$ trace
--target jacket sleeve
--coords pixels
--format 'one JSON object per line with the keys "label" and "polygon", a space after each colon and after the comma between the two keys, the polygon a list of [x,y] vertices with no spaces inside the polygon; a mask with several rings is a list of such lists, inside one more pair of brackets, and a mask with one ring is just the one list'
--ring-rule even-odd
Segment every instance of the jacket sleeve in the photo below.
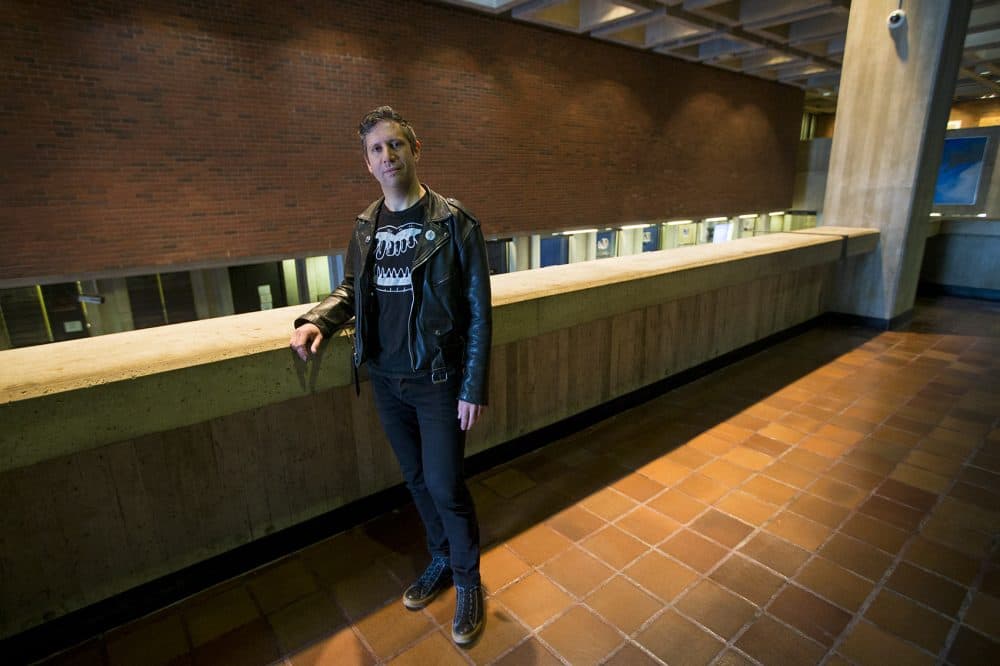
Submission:
{"label": "jacket sleeve", "polygon": [[354,318],[355,312],[354,306],[355,294],[355,274],[356,258],[359,251],[355,237],[352,232],[345,263],[345,273],[343,281],[332,293],[310,310],[295,320],[294,325],[295,329],[306,323],[315,324],[320,330],[325,338],[329,338],[332,334],[342,328]]}
{"label": "jacket sleeve", "polygon": [[489,370],[492,334],[492,308],[490,278],[485,241],[478,220],[467,215],[468,224],[459,244],[459,254],[462,264],[464,278],[463,287],[469,310],[469,325],[466,335],[463,380],[459,395],[460,399],[473,404],[486,405],[488,401]]}

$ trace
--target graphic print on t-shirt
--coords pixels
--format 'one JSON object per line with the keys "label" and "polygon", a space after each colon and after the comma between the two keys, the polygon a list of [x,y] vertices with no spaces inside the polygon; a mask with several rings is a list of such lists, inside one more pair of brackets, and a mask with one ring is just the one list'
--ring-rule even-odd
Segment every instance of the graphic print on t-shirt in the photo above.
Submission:
{"label": "graphic print on t-shirt", "polygon": [[373,244],[373,279],[375,291],[375,308],[370,323],[373,345],[370,368],[374,371],[395,376],[412,376],[414,372],[408,343],[409,335],[409,318],[414,304],[414,288],[411,275],[411,268],[415,258],[425,215],[425,197],[404,211],[392,211],[382,205],[378,215]]}
{"label": "graphic print on t-shirt", "polygon": [[405,223],[399,227],[387,225],[378,229],[375,235],[376,240],[375,257],[375,282],[377,290],[382,293],[412,291],[410,267],[413,250],[416,246],[421,229],[420,223]]}

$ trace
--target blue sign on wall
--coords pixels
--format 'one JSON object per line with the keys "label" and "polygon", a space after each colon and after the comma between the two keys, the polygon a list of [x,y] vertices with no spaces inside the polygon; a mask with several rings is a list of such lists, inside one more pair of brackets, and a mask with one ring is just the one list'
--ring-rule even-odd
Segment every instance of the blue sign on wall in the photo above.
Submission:
{"label": "blue sign on wall", "polygon": [[607,230],[596,233],[596,259],[612,257],[617,255],[616,248],[617,232],[613,230]]}
{"label": "blue sign on wall", "polygon": [[542,238],[540,242],[540,267],[555,265],[560,265],[568,263],[568,238],[564,236],[555,236],[547,238]]}
{"label": "blue sign on wall", "polygon": [[642,231],[643,236],[642,251],[645,252],[656,251],[660,249],[660,229],[659,225],[651,225],[646,227]]}
{"label": "blue sign on wall", "polygon": [[960,137],[945,139],[944,149],[938,174],[933,203],[940,205],[975,205],[988,137]]}

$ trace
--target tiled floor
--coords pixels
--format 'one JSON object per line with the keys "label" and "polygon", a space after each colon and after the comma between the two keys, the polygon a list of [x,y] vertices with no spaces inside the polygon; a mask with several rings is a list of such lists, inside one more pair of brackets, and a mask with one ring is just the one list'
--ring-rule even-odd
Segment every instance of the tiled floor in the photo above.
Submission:
{"label": "tiled floor", "polygon": [[482,571],[489,592],[486,634],[471,650],[458,650],[450,642],[451,593],[420,612],[404,611],[398,595],[423,563],[417,520],[412,510],[388,515],[81,646],[52,664],[504,664],[872,664],[1000,664],[1000,307],[974,300],[921,300],[907,329],[888,333],[832,326],[819,328],[472,480],[487,546]]}

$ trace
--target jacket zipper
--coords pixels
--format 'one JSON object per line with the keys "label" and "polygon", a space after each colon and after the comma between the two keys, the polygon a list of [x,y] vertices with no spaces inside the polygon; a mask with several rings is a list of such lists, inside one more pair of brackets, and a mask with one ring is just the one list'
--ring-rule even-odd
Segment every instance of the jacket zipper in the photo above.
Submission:
{"label": "jacket zipper", "polygon": [[[411,369],[416,373],[416,364],[413,349],[413,344],[412,331],[415,326],[414,315],[415,296],[416,292],[414,287],[414,296],[411,300],[407,329],[408,339],[408,350],[411,362]],[[414,262],[411,266],[411,282],[417,268],[428,262],[435,252],[439,250],[445,243],[448,238],[446,230],[441,235],[441,240],[437,242],[430,252],[418,262]]]}
{"label": "jacket zipper", "polygon": [[[367,296],[362,289],[362,298],[358,298],[356,293],[355,331],[353,335],[353,352],[355,373],[360,366],[362,353],[361,346],[361,342],[363,338],[361,327],[363,326],[364,312],[359,312],[362,308],[362,304]],[[358,240],[359,246],[364,246],[364,252],[361,258],[361,266],[358,272],[358,281],[363,283],[371,249],[371,242],[362,243],[363,232],[358,229]],[[369,225],[369,222],[364,221],[365,225]],[[370,242],[371,232],[368,232]],[[367,288],[367,284],[362,286]],[[357,283],[355,286],[357,292]]]}

